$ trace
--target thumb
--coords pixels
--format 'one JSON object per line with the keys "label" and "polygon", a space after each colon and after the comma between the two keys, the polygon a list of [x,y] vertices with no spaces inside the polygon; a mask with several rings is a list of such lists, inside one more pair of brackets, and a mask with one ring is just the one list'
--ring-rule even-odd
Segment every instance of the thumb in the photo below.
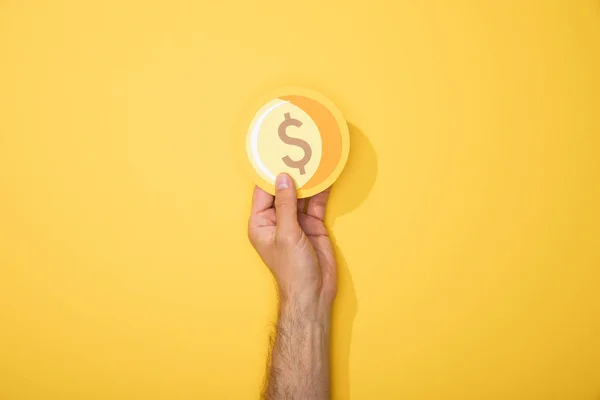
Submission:
{"label": "thumb", "polygon": [[297,198],[295,186],[289,175],[285,174],[279,174],[276,179],[276,183],[275,206],[277,218],[277,232],[287,237],[291,237],[300,230],[297,217]]}

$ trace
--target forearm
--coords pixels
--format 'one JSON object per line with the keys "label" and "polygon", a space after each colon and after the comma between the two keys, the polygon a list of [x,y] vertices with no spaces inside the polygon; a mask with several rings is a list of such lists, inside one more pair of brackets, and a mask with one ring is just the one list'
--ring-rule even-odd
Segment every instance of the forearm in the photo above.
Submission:
{"label": "forearm", "polygon": [[329,324],[330,314],[329,310],[318,305],[303,307],[295,300],[289,300],[281,303],[269,368],[267,372],[267,384],[264,398],[271,400],[289,399],[316,400],[328,399],[330,391],[329,386]]}

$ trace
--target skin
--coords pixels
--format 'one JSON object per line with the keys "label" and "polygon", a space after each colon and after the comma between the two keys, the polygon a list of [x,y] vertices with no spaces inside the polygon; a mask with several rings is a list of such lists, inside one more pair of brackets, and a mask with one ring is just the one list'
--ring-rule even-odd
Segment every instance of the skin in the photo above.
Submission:
{"label": "skin", "polygon": [[297,200],[295,188],[289,176],[282,174],[276,179],[276,196],[271,195],[256,187],[254,191],[251,215],[249,221],[248,233],[250,241],[275,278],[280,299],[278,319],[268,362],[266,384],[263,395],[263,399],[313,399],[317,400],[330,398],[330,348],[329,344],[331,311],[336,292],[336,265],[333,248],[324,223],[325,212],[329,194],[329,189],[309,199]]}

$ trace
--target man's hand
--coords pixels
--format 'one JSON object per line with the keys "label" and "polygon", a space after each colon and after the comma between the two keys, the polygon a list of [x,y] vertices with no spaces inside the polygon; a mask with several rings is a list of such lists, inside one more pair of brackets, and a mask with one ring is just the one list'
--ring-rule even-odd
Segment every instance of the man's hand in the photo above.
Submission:
{"label": "man's hand", "polygon": [[336,266],[333,249],[324,223],[325,211],[329,193],[329,189],[309,199],[297,200],[294,184],[288,175],[282,174],[277,177],[275,198],[257,187],[254,192],[251,216],[249,222],[248,234],[251,242],[274,276],[278,287],[280,298],[279,316],[265,395],[269,399],[324,399],[329,397],[329,324],[332,306],[336,291]]}
{"label": "man's hand", "polygon": [[299,306],[303,309],[315,308],[319,311],[327,311],[331,308],[336,292],[336,266],[333,249],[324,222],[326,206],[329,195],[329,189],[309,199],[296,200],[296,191],[291,179],[288,175],[283,174],[277,177],[275,198],[258,187],[255,188],[248,233],[251,242],[276,279],[282,302],[297,301]]}

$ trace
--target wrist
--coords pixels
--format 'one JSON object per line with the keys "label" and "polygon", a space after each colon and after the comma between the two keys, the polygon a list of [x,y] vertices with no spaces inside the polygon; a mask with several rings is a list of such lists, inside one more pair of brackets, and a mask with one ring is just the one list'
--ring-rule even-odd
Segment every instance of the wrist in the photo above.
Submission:
{"label": "wrist", "polygon": [[285,296],[280,298],[279,311],[280,318],[292,320],[299,325],[305,326],[314,325],[323,328],[323,330],[328,331],[329,329],[331,314],[331,308],[317,299],[309,300],[301,299],[297,296]]}

